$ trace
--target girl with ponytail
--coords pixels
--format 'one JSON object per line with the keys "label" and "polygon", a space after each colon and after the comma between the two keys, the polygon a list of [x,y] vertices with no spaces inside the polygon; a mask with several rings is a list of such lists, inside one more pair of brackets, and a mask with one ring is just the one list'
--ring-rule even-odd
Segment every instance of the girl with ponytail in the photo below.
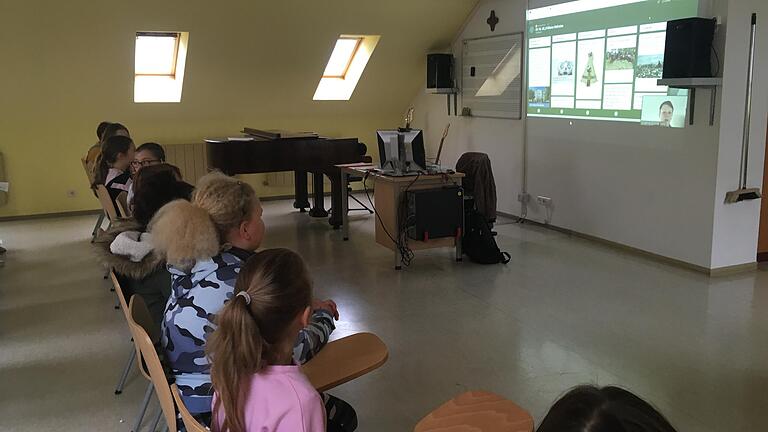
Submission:
{"label": "girl with ponytail", "polygon": [[93,187],[101,184],[105,186],[114,202],[119,194],[124,191],[128,191],[132,182],[129,168],[134,158],[135,147],[133,142],[130,137],[119,135],[114,135],[107,139],[103,144],[101,148],[101,152],[96,160]]}
{"label": "girl with ponytail", "polygon": [[[213,391],[209,358],[205,355],[208,339],[217,327],[217,317],[226,303],[233,299],[236,280],[243,264],[261,244],[265,231],[260,203],[250,185],[214,171],[200,179],[190,202],[179,200],[170,203],[161,208],[151,221],[149,226],[155,249],[166,260],[172,280],[172,291],[166,305],[162,328],[162,342],[168,362],[187,408],[203,423],[210,424]],[[328,300],[324,302],[313,302],[308,326],[294,335],[293,357],[298,365],[309,360],[324,346],[335,327],[334,322],[338,317],[335,303]],[[328,412],[338,413],[335,422],[352,426],[344,430],[355,430],[356,416],[353,409],[343,401],[328,395],[322,395],[327,405],[336,408]],[[239,340],[252,338],[252,333],[242,333]]]}
{"label": "girl with ponytail", "polygon": [[308,324],[311,311],[312,288],[307,270],[300,256],[288,249],[268,249],[250,257],[241,270],[235,286],[235,296],[219,313],[217,319],[218,329],[210,336],[206,350],[212,361],[211,374],[213,385],[216,390],[213,408],[213,430],[219,432],[268,432],[325,431],[325,413],[321,398],[293,360],[293,347],[297,333]]}

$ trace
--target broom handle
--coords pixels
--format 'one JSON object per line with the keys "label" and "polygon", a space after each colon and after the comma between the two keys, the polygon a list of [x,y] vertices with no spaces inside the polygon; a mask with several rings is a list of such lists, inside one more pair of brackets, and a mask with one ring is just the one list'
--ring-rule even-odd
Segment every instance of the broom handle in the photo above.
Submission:
{"label": "broom handle", "polygon": [[756,20],[756,12],[751,15],[751,28],[750,43],[749,62],[747,74],[747,82],[745,106],[745,113],[742,148],[742,162],[740,180],[740,186],[742,189],[746,188],[747,182],[748,154],[752,98],[753,73],[755,50]]}

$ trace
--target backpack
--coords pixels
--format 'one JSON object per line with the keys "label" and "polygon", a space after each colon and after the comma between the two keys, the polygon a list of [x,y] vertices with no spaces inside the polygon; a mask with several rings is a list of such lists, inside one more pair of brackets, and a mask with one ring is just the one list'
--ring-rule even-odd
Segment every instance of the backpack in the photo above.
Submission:
{"label": "backpack", "polygon": [[506,252],[501,252],[492,234],[490,226],[485,217],[475,209],[467,211],[465,219],[465,233],[463,239],[463,253],[467,255],[473,262],[481,264],[495,264],[500,263],[507,264],[511,258],[510,254]]}

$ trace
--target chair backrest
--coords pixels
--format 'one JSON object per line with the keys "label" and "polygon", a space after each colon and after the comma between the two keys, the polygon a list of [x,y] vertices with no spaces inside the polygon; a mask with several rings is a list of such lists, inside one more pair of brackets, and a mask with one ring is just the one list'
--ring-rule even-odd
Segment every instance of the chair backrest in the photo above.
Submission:
{"label": "chair backrest", "polygon": [[461,432],[532,432],[534,425],[533,419],[528,412],[511,401],[493,393],[482,391],[470,391],[457,396],[439,407],[422,419],[414,428],[414,432],[446,431]]}
{"label": "chair backrest", "polygon": [[124,191],[117,195],[115,202],[118,213],[121,217],[127,218],[131,216],[130,208],[128,204],[128,192]]}
{"label": "chair backrest", "polygon": [[89,164],[88,159],[84,157],[85,158],[81,158],[81,163],[84,169],[85,173],[87,177],[89,186],[93,185],[94,179],[94,175],[93,168],[91,164]]}
{"label": "chair backrest", "polygon": [[192,415],[188,410],[181,398],[177,385],[172,383],[171,388],[171,392],[176,403],[176,406],[181,416],[184,425],[187,431],[194,432],[209,432],[208,428],[200,424]]}
{"label": "chair backrest", "polygon": [[134,341],[138,345],[145,363],[149,371],[153,385],[167,423],[169,432],[177,432],[176,423],[176,412],[173,398],[168,381],[152,340],[147,332],[152,330],[152,322],[151,317],[146,305],[141,297],[135,295],[131,297],[129,304],[129,325],[133,327]]}
{"label": "chair backrest", "polygon": [[119,215],[111,198],[108,191],[104,185],[96,185],[96,194],[100,202],[110,221],[114,221],[118,219]]}
{"label": "chair backrest", "polygon": [[[139,365],[139,369],[147,380],[151,381],[151,378],[144,362],[142,362],[142,355],[134,333],[133,327],[130,323],[131,320],[129,314],[129,305],[125,298],[124,293],[118,278],[114,271],[110,271],[109,275],[112,282],[122,310],[128,324],[129,330],[133,339],[136,353],[137,365]],[[152,335],[150,335],[151,339]]]}

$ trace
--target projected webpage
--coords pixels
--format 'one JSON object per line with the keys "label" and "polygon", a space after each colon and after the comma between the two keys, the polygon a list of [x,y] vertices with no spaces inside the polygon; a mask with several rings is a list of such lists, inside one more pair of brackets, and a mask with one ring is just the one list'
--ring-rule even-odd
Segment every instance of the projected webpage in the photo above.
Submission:
{"label": "projected webpage", "polygon": [[698,15],[698,0],[579,0],[527,11],[528,41],[528,71],[527,112],[529,117],[549,117],[582,118],[635,122],[649,125],[684,127],[688,92],[657,85],[657,79],[662,78],[667,20]]}

